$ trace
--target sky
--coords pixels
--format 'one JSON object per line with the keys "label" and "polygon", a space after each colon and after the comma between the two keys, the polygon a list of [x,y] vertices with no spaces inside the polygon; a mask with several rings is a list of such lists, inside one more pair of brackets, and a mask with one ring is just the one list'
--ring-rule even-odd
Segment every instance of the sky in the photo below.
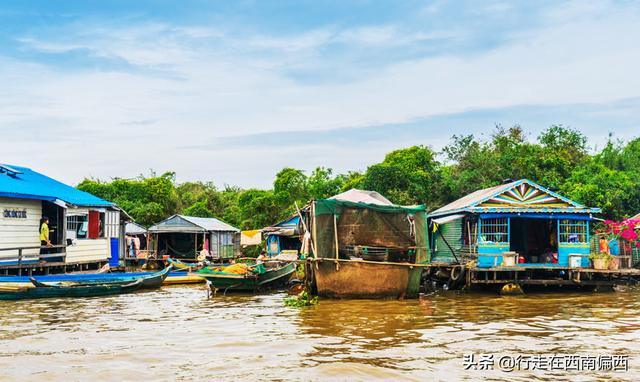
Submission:
{"label": "sky", "polygon": [[109,180],[114,177],[131,178],[150,172],[176,171],[178,181],[213,181],[217,186],[270,187],[276,172],[286,166],[310,171],[317,166],[331,167],[337,172],[365,169],[392,150],[419,144],[440,150],[455,133],[488,137],[496,124],[520,124],[534,140],[548,125],[563,124],[587,134],[594,149],[606,142],[608,134],[627,140],[640,135],[640,3],[636,1],[372,1],[242,1],[0,1],[0,163],[26,166],[73,185],[87,177]]}

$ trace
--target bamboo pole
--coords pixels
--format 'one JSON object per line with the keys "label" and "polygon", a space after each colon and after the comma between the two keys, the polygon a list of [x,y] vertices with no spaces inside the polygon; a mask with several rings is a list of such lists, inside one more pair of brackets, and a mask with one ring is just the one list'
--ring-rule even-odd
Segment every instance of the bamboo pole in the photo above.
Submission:
{"label": "bamboo pole", "polygon": [[334,225],[334,229],[335,247],[335,255],[336,261],[339,257],[339,244],[338,239],[337,222],[337,218],[336,214],[333,214]]}
{"label": "bamboo pole", "polygon": [[[296,201],[294,201],[294,205],[296,209],[296,211],[302,223],[302,224],[306,234],[308,231],[311,235],[311,233],[308,228],[299,208]],[[310,240],[311,253],[312,252],[313,253],[313,257],[316,258],[315,248],[313,240]]]}
{"label": "bamboo pole", "polygon": [[[315,201],[311,204],[312,210],[312,244],[313,242],[316,249],[318,248],[317,243],[317,225],[316,210]],[[314,252],[314,258],[317,258],[317,252]]]}

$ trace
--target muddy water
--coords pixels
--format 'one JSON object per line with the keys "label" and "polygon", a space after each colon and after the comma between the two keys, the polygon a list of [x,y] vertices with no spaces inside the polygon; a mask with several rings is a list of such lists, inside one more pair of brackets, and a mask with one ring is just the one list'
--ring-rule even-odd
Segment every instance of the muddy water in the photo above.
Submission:
{"label": "muddy water", "polygon": [[[0,380],[75,381],[141,381],[196,381],[208,379],[249,380],[473,380],[488,378],[499,381],[564,380],[640,380],[640,291],[600,294],[541,294],[507,297],[490,294],[459,294],[451,292],[424,296],[418,300],[394,301],[340,301],[322,300],[318,306],[303,309],[285,308],[282,293],[253,296],[219,296],[208,300],[202,286],[175,286],[159,290],[105,298],[41,300],[0,303]],[[622,372],[534,371],[464,370],[464,354],[531,355],[571,354],[576,355],[628,355],[629,371]]]}

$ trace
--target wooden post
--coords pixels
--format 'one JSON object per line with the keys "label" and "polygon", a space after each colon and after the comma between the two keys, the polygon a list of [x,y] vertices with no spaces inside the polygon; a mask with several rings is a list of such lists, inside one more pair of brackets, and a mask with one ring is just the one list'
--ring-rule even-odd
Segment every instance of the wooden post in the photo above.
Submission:
{"label": "wooden post", "polygon": [[[305,233],[307,232],[311,233],[308,228],[299,208],[296,201],[294,201],[294,205],[296,209],[296,211],[302,223]],[[310,248],[314,258],[316,258],[314,245],[314,241],[310,239]]]}
{"label": "wooden post", "polygon": [[[312,202],[312,206],[311,204],[312,210],[312,241],[316,250],[315,252],[314,250],[314,258],[317,258],[318,256],[317,252],[318,248],[317,241],[317,226],[316,211],[315,202]],[[317,264],[316,262],[316,266],[317,268]]]}
{"label": "wooden post", "polygon": [[338,239],[337,222],[337,218],[336,214],[333,214],[334,225],[334,229],[335,247],[335,257],[337,261],[339,257],[339,244]]}

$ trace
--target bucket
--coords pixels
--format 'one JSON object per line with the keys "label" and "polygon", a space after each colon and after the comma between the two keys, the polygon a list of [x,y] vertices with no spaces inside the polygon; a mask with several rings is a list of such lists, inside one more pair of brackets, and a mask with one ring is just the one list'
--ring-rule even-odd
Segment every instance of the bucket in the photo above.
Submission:
{"label": "bucket", "polygon": [[570,254],[569,259],[569,267],[572,268],[580,268],[581,266],[581,256],[571,256]]}
{"label": "bucket", "polygon": [[604,270],[608,268],[608,263],[607,259],[601,258],[596,258],[594,259],[593,260],[593,268],[599,270]]}
{"label": "bucket", "polygon": [[515,262],[516,256],[511,254],[504,254],[503,257],[503,266],[509,267],[511,266],[515,266]]}

